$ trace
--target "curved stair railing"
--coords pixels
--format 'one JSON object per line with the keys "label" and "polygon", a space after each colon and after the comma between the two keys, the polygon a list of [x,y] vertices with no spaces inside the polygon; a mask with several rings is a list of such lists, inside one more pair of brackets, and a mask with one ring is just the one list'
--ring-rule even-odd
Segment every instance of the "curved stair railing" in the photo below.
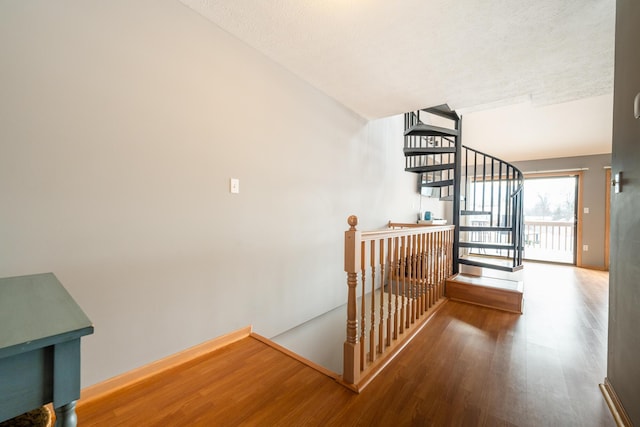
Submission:
{"label": "curved stair railing", "polygon": [[460,230],[461,236],[460,244],[461,252],[459,263],[475,266],[508,271],[513,271],[522,268],[524,246],[523,189],[524,178],[521,171],[511,164],[488,154],[462,146],[463,170],[461,188]]}
{"label": "curved stair railing", "polygon": [[438,192],[441,200],[453,202],[453,222],[455,226],[454,247],[454,274],[459,271],[458,264],[462,264],[507,271],[514,271],[522,268],[524,244],[523,189],[524,178],[521,171],[513,165],[505,161],[461,144],[461,117],[444,105],[405,113],[405,140],[404,144],[405,170],[418,174],[421,189]]}

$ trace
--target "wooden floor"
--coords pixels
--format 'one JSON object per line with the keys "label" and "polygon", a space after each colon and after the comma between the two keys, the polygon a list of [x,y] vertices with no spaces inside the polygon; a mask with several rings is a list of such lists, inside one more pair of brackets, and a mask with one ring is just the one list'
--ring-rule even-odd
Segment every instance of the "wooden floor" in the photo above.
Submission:
{"label": "wooden floor", "polygon": [[94,403],[78,405],[79,425],[84,426],[404,426],[510,426],[615,426],[598,387],[605,377],[608,274],[602,272],[530,263],[525,269],[525,309],[522,315],[451,301],[446,304],[400,356],[360,394],[356,395],[333,380],[253,338],[246,338],[201,359]]}

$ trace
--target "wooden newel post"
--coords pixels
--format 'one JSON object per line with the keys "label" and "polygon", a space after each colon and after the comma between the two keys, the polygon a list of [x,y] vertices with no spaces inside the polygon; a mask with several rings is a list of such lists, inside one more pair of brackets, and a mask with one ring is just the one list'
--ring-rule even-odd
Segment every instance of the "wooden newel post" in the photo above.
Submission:
{"label": "wooden newel post", "polygon": [[356,291],[357,283],[358,265],[361,255],[360,232],[355,229],[358,222],[357,216],[353,215],[348,218],[348,222],[350,229],[345,232],[345,237],[344,268],[347,275],[348,294],[347,311],[346,340],[344,344],[343,357],[343,377],[344,381],[350,384],[354,384],[358,382],[360,374],[360,361],[358,355],[358,326],[356,302]]}

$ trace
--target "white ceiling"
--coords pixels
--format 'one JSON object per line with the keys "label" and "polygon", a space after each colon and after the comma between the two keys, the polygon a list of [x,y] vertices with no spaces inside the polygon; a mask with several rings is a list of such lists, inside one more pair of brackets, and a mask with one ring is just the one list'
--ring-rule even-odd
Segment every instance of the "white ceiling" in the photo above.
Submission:
{"label": "white ceiling", "polygon": [[535,107],[612,94],[613,83],[615,0],[404,0],[400,1],[378,0],[179,0],[183,3],[365,118],[378,118],[445,103],[463,114],[524,101]]}
{"label": "white ceiling", "polygon": [[604,95],[540,107],[535,107],[528,102],[474,112],[463,116],[463,143],[507,161],[529,160],[610,153],[612,145],[613,95]]}

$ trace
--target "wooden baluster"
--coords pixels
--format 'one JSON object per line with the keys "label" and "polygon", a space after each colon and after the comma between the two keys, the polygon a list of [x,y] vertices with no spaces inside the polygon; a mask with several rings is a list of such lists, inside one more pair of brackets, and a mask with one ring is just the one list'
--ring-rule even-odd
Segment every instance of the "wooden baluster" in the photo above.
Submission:
{"label": "wooden baluster", "polygon": [[[452,230],[449,230],[449,254],[450,252],[449,261],[449,269],[448,276],[452,275],[454,270],[453,261],[454,254],[453,253],[454,232],[453,228]],[[443,289],[443,297],[444,295],[444,287]]]}
{"label": "wooden baluster", "polygon": [[438,300],[439,291],[438,284],[436,280],[437,259],[436,242],[436,236],[434,233],[431,237],[431,241],[430,250],[431,251],[430,282],[432,290],[432,305]]}
{"label": "wooden baluster", "polygon": [[432,284],[430,279],[431,261],[432,256],[431,245],[433,233],[429,233],[426,237],[426,247],[425,258],[426,256],[425,265],[425,280],[427,292],[427,310],[429,310],[433,303],[433,289]]}
{"label": "wooden baluster", "polygon": [[385,240],[381,239],[379,242],[380,246],[379,254],[380,270],[380,290],[379,315],[378,336],[378,353],[384,353],[384,315],[385,293],[385,285],[384,281],[385,277]]}
{"label": "wooden baluster", "polygon": [[414,303],[413,318],[413,322],[419,318],[420,310],[420,289],[419,276],[420,270],[419,261],[420,252],[419,243],[419,238],[418,234],[413,236],[414,241],[413,262],[414,268],[413,281]]}
{"label": "wooden baluster", "polygon": [[407,262],[408,266],[407,279],[407,305],[408,303],[407,312],[407,328],[409,328],[413,322],[413,314],[415,310],[415,289],[413,280],[415,268],[414,248],[415,244],[415,238],[412,236],[408,236],[407,243],[408,241],[408,247]]}
{"label": "wooden baluster", "polygon": [[413,315],[414,321],[419,318],[420,314],[421,303],[420,282],[420,240],[419,235],[414,235],[415,248],[414,251],[414,264],[413,285],[414,295],[415,309]]}
{"label": "wooden baluster", "polygon": [[449,276],[448,271],[449,258],[448,251],[449,240],[448,235],[448,231],[446,230],[444,231],[443,232],[443,270],[445,279]]}
{"label": "wooden baluster", "polygon": [[450,245],[452,244],[451,239],[452,234],[451,234],[450,230],[445,230],[443,233],[444,256],[443,265],[443,282],[441,287],[442,289],[442,294],[444,294],[444,289],[446,280],[451,274],[452,263],[451,258],[451,250]]}
{"label": "wooden baluster", "polygon": [[434,257],[433,264],[434,262],[433,270],[434,268],[433,277],[433,285],[435,290],[434,293],[439,297],[442,293],[442,288],[441,283],[438,279],[438,275],[439,263],[440,254],[438,250],[438,236],[434,234],[433,239],[433,249]]}
{"label": "wooden baluster", "polygon": [[401,305],[399,331],[402,334],[404,331],[404,323],[406,308],[406,268],[407,246],[406,248],[407,241],[406,236],[401,236],[400,263],[400,271],[401,291],[402,289],[401,298]]}
{"label": "wooden baluster", "polygon": [[422,293],[421,298],[420,316],[423,316],[425,312],[429,309],[429,303],[428,296],[429,298],[428,288],[429,284],[427,282],[427,262],[429,255],[427,252],[427,233],[421,233],[420,236],[420,292]]}
{"label": "wooden baluster", "polygon": [[435,254],[436,258],[435,263],[436,261],[436,274],[435,281],[437,288],[441,287],[442,283],[442,257],[443,259],[442,252],[442,235],[440,231],[434,236],[436,243]]}
{"label": "wooden baluster", "polygon": [[417,285],[417,246],[417,236],[414,234],[411,239],[412,240],[411,261],[411,274],[410,276],[412,302],[411,309],[411,323],[415,323],[417,308],[417,291],[416,293]]}
{"label": "wooden baluster", "polygon": [[422,237],[420,234],[416,236],[417,243],[416,248],[416,283],[417,285],[416,290],[417,300],[418,302],[416,306],[416,319],[420,319],[422,314],[423,306],[423,289],[422,284],[423,280],[422,273],[422,254],[423,250],[422,243]]}
{"label": "wooden baluster", "polygon": [[430,233],[428,237],[428,252],[427,279],[429,291],[429,309],[433,306],[435,300],[434,295],[435,291],[433,278],[434,260],[435,251],[433,250],[434,234]]}
{"label": "wooden baluster", "polygon": [[360,369],[359,358],[357,357],[358,337],[358,326],[356,302],[357,272],[357,260],[360,256],[360,232],[356,230],[357,217],[352,215],[348,218],[349,230],[345,232],[345,258],[344,268],[347,275],[348,294],[347,311],[346,339],[343,349],[343,377],[344,381],[350,384],[354,384],[358,382],[360,377]]}
{"label": "wooden baluster", "polygon": [[[440,292],[439,288],[439,284],[437,278],[438,261],[437,240],[437,233],[432,234],[431,251],[431,285],[434,290],[434,294],[437,296]],[[435,297],[434,300],[438,300]]]}
{"label": "wooden baluster", "polygon": [[430,248],[430,243],[431,237],[433,233],[430,232],[424,236],[424,268],[424,286],[425,298],[424,296],[425,304],[425,312],[427,312],[431,306],[431,289],[429,277]]}
{"label": "wooden baluster", "polygon": [[420,251],[420,317],[423,315],[427,308],[427,288],[425,270],[426,257],[425,240],[425,233],[421,233],[418,237],[420,243],[419,247]]}
{"label": "wooden baluster", "polygon": [[433,268],[432,277],[432,285],[434,289],[434,302],[440,298],[442,290],[437,280],[438,255],[437,248],[437,236],[436,235],[432,236],[432,245],[433,256],[432,263],[433,263],[432,270]]}
{"label": "wooden baluster", "polygon": [[361,267],[361,309],[360,313],[361,317],[360,336],[360,364],[361,370],[365,370],[366,362],[365,356],[366,352],[366,297],[365,299],[366,291],[366,246],[364,241],[361,241],[361,255],[360,259]]}
{"label": "wooden baluster", "polygon": [[[450,277],[453,273],[453,239],[454,233],[451,228],[448,232],[448,238],[447,249],[448,253],[447,268],[447,277]],[[446,281],[444,286],[442,287],[441,292],[441,297],[444,297],[445,291]]]}
{"label": "wooden baluster", "polygon": [[409,329],[411,321],[412,298],[411,289],[411,283],[412,267],[411,263],[412,241],[411,236],[407,236],[406,243],[407,244],[406,251],[406,285],[405,289],[406,309],[405,329]]}
{"label": "wooden baluster", "polygon": [[443,255],[442,266],[442,280],[441,287],[444,288],[446,280],[448,276],[448,264],[447,260],[448,260],[447,254],[448,246],[448,240],[446,231],[442,231],[442,251]]}
{"label": "wooden baluster", "polygon": [[[442,265],[444,269],[444,275],[448,278],[448,272],[450,261],[450,254],[448,251],[449,233],[446,229],[442,234],[444,241],[444,246],[445,244],[443,256]],[[438,283],[436,289],[437,299],[440,299],[444,294],[444,283]]]}
{"label": "wooden baluster", "polygon": [[[450,228],[449,233],[449,245],[448,243],[449,257],[448,268],[449,268],[448,272],[448,276],[451,276],[453,273],[453,250],[454,234],[454,230]],[[443,297],[444,295],[444,287],[443,289]]]}
{"label": "wooden baluster", "polygon": [[[450,249],[451,258],[451,262],[453,263],[453,247],[455,235],[453,228],[450,231],[450,236],[449,238],[451,246]],[[450,274],[453,274],[454,269],[453,264],[451,264]]]}
{"label": "wooden baluster", "polygon": [[411,325],[411,310],[413,310],[413,285],[411,281],[413,274],[412,253],[413,255],[413,239],[411,236],[407,236],[407,321],[404,328],[408,329]]}
{"label": "wooden baluster", "polygon": [[436,295],[438,292],[438,288],[435,281],[436,259],[437,256],[436,251],[436,243],[435,234],[431,234],[429,245],[429,288],[431,288],[431,305],[433,305],[436,300]]}
{"label": "wooden baluster", "polygon": [[416,319],[420,318],[424,312],[424,293],[422,287],[422,261],[423,263],[422,254],[422,243],[423,245],[422,237],[422,233],[416,236],[417,243],[416,248],[417,252],[416,257],[417,258],[416,262],[417,266],[416,273],[416,286],[418,297],[418,303],[416,306]]}
{"label": "wooden baluster", "polygon": [[375,331],[376,327],[375,320],[375,269],[376,271],[375,262],[375,240],[372,240],[370,244],[371,251],[370,254],[371,278],[371,296],[370,319],[369,344],[369,361],[373,362],[375,359]]}
{"label": "wooden baluster", "polygon": [[[442,234],[442,269],[443,279],[438,289],[444,287],[445,279],[449,277],[448,272],[448,261],[449,257],[447,253],[448,248],[447,246],[448,244],[447,231],[443,229]],[[438,291],[438,299],[440,299],[439,293]]]}
{"label": "wooden baluster", "polygon": [[444,282],[444,245],[443,232],[439,231],[437,236],[438,242],[438,286],[441,287]]}
{"label": "wooden baluster", "polygon": [[444,231],[442,231],[442,285],[443,287],[445,282],[449,276],[447,274],[447,233]]}
{"label": "wooden baluster", "polygon": [[446,230],[442,232],[443,243],[442,262],[443,274],[445,278],[448,277],[448,266],[449,262],[448,247],[449,242],[448,237],[448,233]]}
{"label": "wooden baluster", "polygon": [[429,233],[427,237],[426,246],[426,272],[427,294],[428,292],[427,301],[427,309],[431,308],[433,304],[433,288],[431,278],[430,276],[432,267],[431,265],[433,254],[431,246],[433,238],[433,233]]}
{"label": "wooden baluster", "polygon": [[385,344],[387,347],[391,345],[392,329],[392,299],[393,295],[392,288],[392,281],[393,259],[393,245],[392,238],[387,238],[387,279],[386,283],[387,289],[386,288],[387,304],[387,315],[386,319],[387,323],[386,336],[386,340]]}
{"label": "wooden baluster", "polygon": [[394,273],[396,274],[394,298],[395,305],[394,310],[393,321],[394,325],[393,334],[393,339],[396,340],[398,339],[399,327],[398,323],[399,299],[399,285],[400,281],[399,272],[400,267],[399,250],[399,238],[395,236],[394,241]]}
{"label": "wooden baluster", "polygon": [[[442,255],[443,259],[442,261],[443,275],[445,281],[448,276],[449,278],[448,269],[449,260],[448,253],[448,245],[449,243],[448,238],[448,234],[447,230],[442,231],[443,241],[443,251]],[[443,287],[444,285],[444,279],[443,281]]]}
{"label": "wooden baluster", "polygon": [[431,266],[430,266],[432,255],[431,244],[433,233],[430,233],[425,236],[425,283],[427,295],[427,304],[426,308],[428,311],[431,307],[433,302],[433,297],[432,292],[433,290],[430,278],[430,272]]}
{"label": "wooden baluster", "polygon": [[416,243],[416,248],[415,253],[416,263],[415,278],[416,300],[416,304],[415,319],[418,320],[421,315],[422,305],[421,307],[422,301],[421,276],[421,268],[420,264],[421,260],[421,256],[420,235],[415,235]]}

